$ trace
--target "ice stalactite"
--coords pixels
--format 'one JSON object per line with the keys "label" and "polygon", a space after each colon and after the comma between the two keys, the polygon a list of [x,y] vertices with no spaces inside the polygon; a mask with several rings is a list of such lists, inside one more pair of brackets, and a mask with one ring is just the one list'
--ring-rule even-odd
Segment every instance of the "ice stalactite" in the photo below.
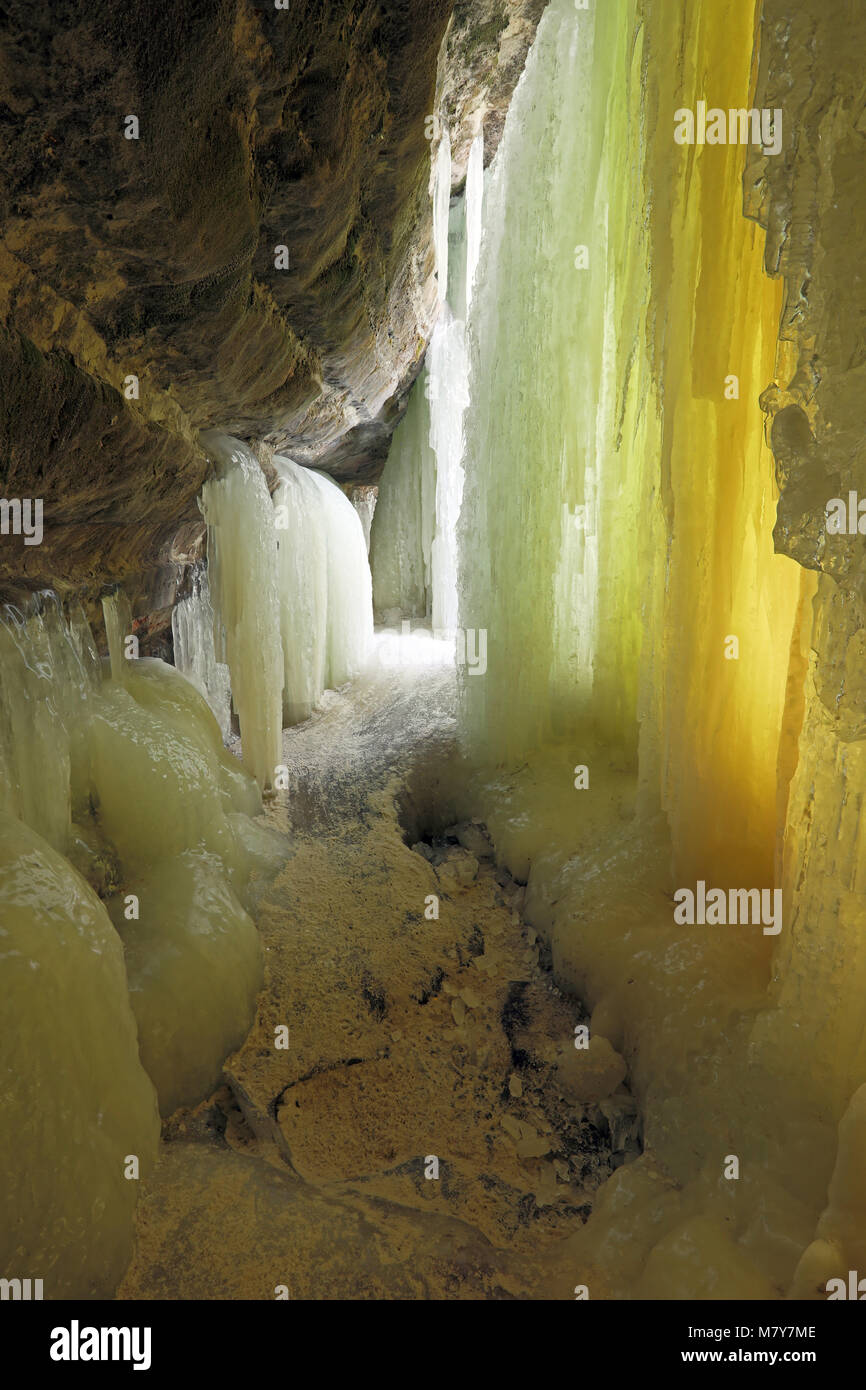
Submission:
{"label": "ice stalactite", "polygon": [[361,520],[367,551],[369,556],[371,540],[371,530],[377,502],[378,489],[374,486],[359,485],[353,488],[350,499]]}
{"label": "ice stalactite", "polygon": [[[761,231],[742,216],[742,148],[679,148],[670,137],[673,112],[702,98],[709,79],[719,106],[743,106],[752,68],[754,9],[745,4],[722,16],[704,5],[678,13],[655,0],[581,12],[566,0],[551,0],[514,99],[485,193],[484,236],[470,322],[470,404],[466,413],[465,488],[460,527],[460,626],[488,630],[488,675],[461,675],[464,748],[481,767],[505,766],[509,776],[482,774],[477,798],[506,864],[527,881],[527,913],[550,943],[556,978],[592,1007],[592,1031],[623,1051],[642,1112],[645,1153],[610,1179],[568,1255],[598,1297],[781,1297],[821,1210],[835,1148],[826,1117],[779,1067],[762,1026],[773,939],[758,925],[710,926],[675,921],[671,894],[685,885],[770,891],[785,802],[806,800],[810,773],[796,771],[811,580],[772,548],[775,481],[757,399],[776,371],[780,290],[763,272]],[[788,982],[792,1027],[802,1016],[808,978]],[[737,1154],[742,1180],[724,1180],[728,1154]]]}
{"label": "ice stalactite", "polygon": [[231,733],[231,685],[229,668],[216,659],[214,640],[214,619],[206,567],[200,564],[194,567],[191,578],[191,590],[188,596],[178,602],[172,612],[172,629],[175,665],[196,687],[206,699],[218,722],[224,741],[228,743]]}
{"label": "ice stalactite", "polygon": [[13,1049],[8,1080],[5,1170],[2,1267],[44,1273],[46,1298],[110,1296],[131,1252],[131,1224],[137,1184],[123,1176],[129,1154],[137,1157],[143,1177],[153,1160],[158,1136],[157,1097],[163,1114],[201,1099],[220,1079],[223,1061],[248,1030],[261,977],[261,952],[249,912],[253,875],[273,872],[284,856],[282,841],[254,819],[262,805],[255,782],[223,747],[219,726],[201,695],[185,677],[161,661],[122,656],[128,616],[123,600],[108,604],[109,627],[123,666],[111,671],[100,660],[82,611],[65,612],[53,594],[32,600],[26,612],[8,606],[0,619],[0,650],[4,674],[0,704],[0,910],[4,1003]]}
{"label": "ice stalactite", "polygon": [[263,790],[273,785],[276,767],[281,763],[283,664],[277,579],[277,537],[273,508],[263,472],[249,449],[241,442],[213,432],[203,436],[203,443],[218,466],[218,474],[203,487],[201,505],[207,525],[208,567],[211,601],[214,609],[216,659],[229,667],[233,700],[239,721],[244,761]]}
{"label": "ice stalactite", "polygon": [[372,553],[375,610],[389,621],[397,616],[430,618],[435,631],[452,633],[457,626],[457,528],[463,493],[463,413],[468,403],[467,382],[466,322],[480,251],[484,179],[483,136],[479,133],[471,146],[464,197],[450,205],[451,161],[449,134],[443,132],[433,169],[432,184],[436,270],[441,309],[428,349],[425,369],[414,384],[405,418],[396,432],[380,486],[378,524],[374,524]]}

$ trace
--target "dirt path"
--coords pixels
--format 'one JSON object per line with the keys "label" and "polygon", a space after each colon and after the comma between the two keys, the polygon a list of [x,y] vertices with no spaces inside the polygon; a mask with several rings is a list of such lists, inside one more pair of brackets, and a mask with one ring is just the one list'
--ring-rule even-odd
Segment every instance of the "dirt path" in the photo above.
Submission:
{"label": "dirt path", "polygon": [[[418,663],[366,679],[329,700],[315,719],[283,736],[291,790],[267,817],[289,835],[289,859],[261,897],[257,921],[266,951],[266,975],[256,1021],[244,1046],[226,1064],[227,1085],[194,1112],[180,1112],[166,1124],[160,1164],[139,1205],[137,1254],[120,1291],[123,1298],[274,1298],[279,1287],[291,1298],[496,1298],[545,1296],[546,1254],[586,1218],[593,1190],[625,1156],[611,1155],[604,1101],[622,1080],[616,1053],[590,1058],[574,1048],[574,1026],[585,1021],[577,1007],[553,991],[521,914],[523,890],[496,867],[482,827],[467,824],[442,834],[458,810],[460,769],[454,738],[454,668]],[[288,1049],[275,1045],[288,1027]]]}

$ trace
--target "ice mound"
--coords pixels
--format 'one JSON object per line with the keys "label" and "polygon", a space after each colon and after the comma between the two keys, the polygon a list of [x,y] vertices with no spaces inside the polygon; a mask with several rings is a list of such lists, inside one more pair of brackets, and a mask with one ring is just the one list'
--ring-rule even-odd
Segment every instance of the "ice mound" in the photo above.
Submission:
{"label": "ice mound", "polygon": [[122,945],[101,902],[71,865],[38,834],[10,815],[0,812],[0,968],[4,1019],[2,1061],[3,1122],[0,1149],[4,1179],[0,1193],[0,1272],[7,1278],[42,1278],[45,1298],[109,1298],[132,1253],[132,1224],[139,1183],[124,1176],[130,1155],[138,1158],[140,1175],[145,1176],[155,1158],[159,1127],[154,1089],[140,1061],[135,1022],[129,1003]]}

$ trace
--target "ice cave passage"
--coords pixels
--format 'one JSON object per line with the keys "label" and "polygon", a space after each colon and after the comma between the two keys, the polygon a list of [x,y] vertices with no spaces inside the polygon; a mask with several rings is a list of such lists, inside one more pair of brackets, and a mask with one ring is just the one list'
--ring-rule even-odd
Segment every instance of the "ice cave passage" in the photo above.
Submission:
{"label": "ice cave passage", "polygon": [[[857,65],[815,4],[810,101],[798,98],[799,58],[780,38],[781,0],[729,3],[635,0],[588,7],[552,0],[543,10],[492,157],[482,102],[458,142],[443,46],[422,202],[431,223],[430,326],[379,477],[357,486],[240,426],[231,409],[198,436],[207,464],[196,503],[207,541],[174,592],[163,656],[150,654],[140,596],[122,576],[100,584],[99,605],[67,583],[23,585],[0,612],[0,947],[4,1016],[0,1274],[42,1279],[46,1298],[195,1299],[817,1299],[866,1263],[866,901],[858,817],[866,789],[863,572],[857,536],[822,530],[824,506],[857,485],[861,289],[839,229],[860,204],[845,121],[856,116]],[[674,113],[703,103],[780,111],[779,150],[674,140]],[[253,370],[229,342],[220,370]],[[218,277],[189,292],[221,307]],[[336,366],[327,384],[333,411],[344,388]]]}

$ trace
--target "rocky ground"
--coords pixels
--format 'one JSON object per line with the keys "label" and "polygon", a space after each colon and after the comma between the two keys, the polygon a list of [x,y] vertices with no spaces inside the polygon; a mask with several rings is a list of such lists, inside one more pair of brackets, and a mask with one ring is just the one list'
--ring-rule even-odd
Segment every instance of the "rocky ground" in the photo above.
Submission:
{"label": "rocky ground", "polygon": [[278,1289],[292,1298],[529,1298],[545,1296],[546,1257],[587,1218],[596,1186],[637,1151],[635,1106],[623,1083],[626,1065],[604,1040],[576,1050],[573,1030],[587,1019],[578,1004],[554,990],[534,935],[521,918],[523,889],[498,867],[483,825],[456,821],[462,772],[454,738],[454,668],[417,660],[409,666],[384,671],[337,695],[310,722],[283,735],[291,789],[267,814],[288,835],[289,857],[278,877],[263,888],[257,920],[266,950],[266,980],[247,1043],[226,1064],[226,1086],[194,1112],[181,1111],[166,1124],[160,1164],[139,1205],[137,1254],[120,1291],[123,1298],[274,1298]]}

